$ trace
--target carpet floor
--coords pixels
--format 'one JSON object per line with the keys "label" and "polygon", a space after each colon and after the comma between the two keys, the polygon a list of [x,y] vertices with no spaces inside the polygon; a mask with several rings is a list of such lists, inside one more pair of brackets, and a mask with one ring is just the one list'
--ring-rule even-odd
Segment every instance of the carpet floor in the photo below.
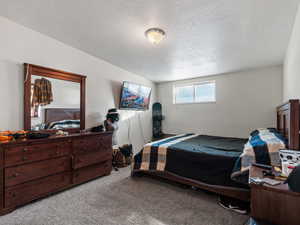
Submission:
{"label": "carpet floor", "polygon": [[248,217],[228,211],[218,206],[216,196],[205,193],[205,192],[182,188],[176,185],[163,182],[147,177],[135,178],[133,179],[129,176],[130,172],[129,168],[125,168],[113,173],[109,176],[98,179],[22,207],[7,215],[0,217],[0,225],[243,225]]}

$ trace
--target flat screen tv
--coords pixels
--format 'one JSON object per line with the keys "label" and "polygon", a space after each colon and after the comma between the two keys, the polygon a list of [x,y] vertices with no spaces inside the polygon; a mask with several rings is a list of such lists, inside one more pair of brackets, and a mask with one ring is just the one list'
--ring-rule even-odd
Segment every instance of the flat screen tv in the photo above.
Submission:
{"label": "flat screen tv", "polygon": [[141,85],[125,81],[126,82],[123,82],[119,107],[120,109],[133,110],[148,110],[149,108],[150,99],[151,93],[151,88]]}

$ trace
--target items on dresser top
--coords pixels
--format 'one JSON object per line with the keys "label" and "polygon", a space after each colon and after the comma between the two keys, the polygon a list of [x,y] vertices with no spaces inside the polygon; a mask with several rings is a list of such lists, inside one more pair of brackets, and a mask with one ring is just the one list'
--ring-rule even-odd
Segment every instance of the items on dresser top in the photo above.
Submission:
{"label": "items on dresser top", "polygon": [[44,133],[32,132],[34,133],[29,133],[25,136],[29,139],[40,139],[47,138],[51,135],[48,133]]}
{"label": "items on dresser top", "polygon": [[299,165],[300,161],[300,153],[299,151],[291,150],[280,150],[279,152],[280,158],[282,161],[286,161],[298,163]]}
{"label": "items on dresser top", "polygon": [[253,163],[252,166],[253,167],[261,169],[262,177],[249,176],[249,183],[261,184],[278,185],[282,183],[282,182],[286,180],[286,177],[282,176],[282,171],[280,167],[274,166],[265,165],[263,164]]}
{"label": "items on dresser top", "polygon": [[62,130],[58,130],[56,133],[56,135],[62,136],[66,136],[69,135],[69,132],[66,132]]}
{"label": "items on dresser top", "polygon": [[35,139],[48,138],[50,135],[50,133],[42,133],[36,132],[18,131],[15,132],[11,131],[6,131],[4,132],[0,132],[0,143],[2,142],[6,142],[16,140],[23,138],[23,139],[27,138],[28,139]]}
{"label": "items on dresser top", "polygon": [[25,204],[34,200],[98,177],[110,174],[112,166],[112,136],[111,132],[95,133],[86,132],[64,136],[58,136],[54,135],[43,139],[22,139],[0,144],[0,214],[4,214],[14,210],[17,207]]}
{"label": "items on dresser top", "polygon": [[266,184],[274,186],[274,185],[278,185],[282,183],[281,181],[273,180],[275,179],[265,178],[261,178],[263,179],[254,177],[253,178],[249,178],[250,182],[250,183],[261,184]]}
{"label": "items on dresser top", "polygon": [[0,143],[3,142],[11,141],[12,140],[22,138],[26,136],[27,132],[28,131],[20,130],[18,131],[0,131]]}
{"label": "items on dresser top", "polygon": [[93,127],[91,128],[91,132],[103,132],[104,130],[104,126],[102,125],[98,125],[100,126]]}

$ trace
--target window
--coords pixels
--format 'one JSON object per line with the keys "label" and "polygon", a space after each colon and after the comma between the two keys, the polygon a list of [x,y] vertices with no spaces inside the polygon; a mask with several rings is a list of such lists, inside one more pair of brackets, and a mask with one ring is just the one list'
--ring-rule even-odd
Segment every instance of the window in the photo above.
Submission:
{"label": "window", "polygon": [[194,103],[209,102],[214,102],[216,101],[215,90],[215,85],[216,87],[215,81],[209,81],[207,82],[197,83],[182,85],[174,86],[174,104]]}

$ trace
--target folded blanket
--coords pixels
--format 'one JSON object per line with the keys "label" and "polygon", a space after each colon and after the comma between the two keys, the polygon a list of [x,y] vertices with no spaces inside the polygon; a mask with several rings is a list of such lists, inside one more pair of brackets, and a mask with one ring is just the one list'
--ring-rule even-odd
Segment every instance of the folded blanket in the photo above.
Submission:
{"label": "folded blanket", "polygon": [[250,168],[253,163],[259,163],[261,164],[278,166],[280,163],[279,150],[286,148],[286,141],[284,137],[274,129],[263,129],[252,132],[247,143],[245,144],[243,152],[240,157],[237,161],[233,170],[231,177],[233,180],[245,183],[245,174],[248,174]]}

